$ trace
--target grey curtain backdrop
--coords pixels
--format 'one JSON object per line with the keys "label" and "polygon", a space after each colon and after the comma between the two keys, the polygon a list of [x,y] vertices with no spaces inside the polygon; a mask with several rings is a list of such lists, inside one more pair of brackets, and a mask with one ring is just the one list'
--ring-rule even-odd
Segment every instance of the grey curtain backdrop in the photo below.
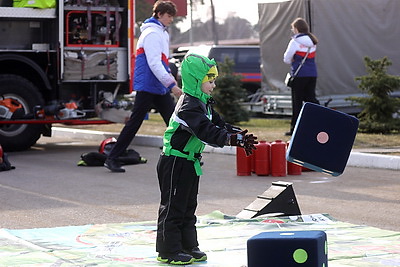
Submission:
{"label": "grey curtain backdrop", "polygon": [[290,24],[296,17],[304,17],[309,23],[312,31],[319,39],[316,58],[318,70],[317,95],[320,96],[361,93],[354,78],[366,74],[363,58],[367,56],[373,59],[379,59],[386,56],[394,63],[389,69],[389,74],[400,75],[400,27],[398,26],[400,5],[400,0],[298,0],[275,2],[258,4],[259,13],[261,57],[263,84],[268,90],[286,94],[290,93],[284,83],[285,77],[290,68],[287,64],[283,63],[283,54],[292,34],[290,30]]}

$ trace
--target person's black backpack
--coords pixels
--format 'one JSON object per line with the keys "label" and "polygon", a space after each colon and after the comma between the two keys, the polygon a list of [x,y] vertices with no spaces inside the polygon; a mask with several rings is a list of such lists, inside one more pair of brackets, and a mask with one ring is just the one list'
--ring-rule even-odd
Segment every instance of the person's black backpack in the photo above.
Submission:
{"label": "person's black backpack", "polygon": [[[103,166],[107,157],[107,155],[115,144],[116,140],[115,138],[108,138],[103,140],[99,148],[99,152],[91,152],[85,153],[81,155],[81,159],[77,165],[80,166]],[[122,165],[131,165],[143,163],[147,163],[147,159],[141,157],[139,153],[132,149],[127,149],[118,159]]]}
{"label": "person's black backpack", "polygon": [[9,162],[7,154],[5,153],[4,152],[1,145],[0,146],[0,171],[7,171],[13,169],[15,169],[15,167],[11,165],[11,163]]}
{"label": "person's black backpack", "polygon": [[103,166],[104,164],[106,159],[106,155],[96,152],[89,152],[81,155],[81,159],[78,163],[77,165],[80,166]]}

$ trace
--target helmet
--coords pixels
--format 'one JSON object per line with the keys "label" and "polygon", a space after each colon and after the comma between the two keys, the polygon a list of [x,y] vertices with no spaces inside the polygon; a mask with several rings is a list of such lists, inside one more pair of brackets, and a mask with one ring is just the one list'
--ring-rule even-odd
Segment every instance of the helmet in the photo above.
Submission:
{"label": "helmet", "polygon": [[99,148],[99,153],[108,155],[110,152],[113,146],[117,141],[117,139],[113,137],[111,137],[102,141]]}

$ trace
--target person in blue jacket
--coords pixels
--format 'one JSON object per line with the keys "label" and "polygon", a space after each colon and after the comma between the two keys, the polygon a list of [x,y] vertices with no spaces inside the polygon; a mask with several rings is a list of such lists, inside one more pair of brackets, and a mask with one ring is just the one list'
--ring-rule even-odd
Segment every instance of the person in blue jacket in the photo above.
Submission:
{"label": "person in blue jacket", "polygon": [[137,47],[134,74],[134,88],[136,94],[131,116],[122,130],[113,148],[110,152],[105,162],[104,166],[113,172],[125,172],[117,158],[124,153],[127,148],[132,141],[143,122],[148,111],[154,106],[162,117],[167,126],[169,119],[173,112],[175,104],[171,94],[178,97],[182,94],[182,90],[178,86],[176,81],[171,72],[168,61],[169,57],[169,35],[166,28],[172,23],[177,11],[176,6],[173,2],[160,0],[154,3],[152,17],[145,20],[141,28],[141,34],[137,42]]}
{"label": "person in blue jacket", "polygon": [[[317,77],[317,67],[315,62],[316,48],[318,41],[317,37],[309,31],[309,25],[303,18],[296,18],[291,24],[293,35],[284,54],[283,61],[287,64],[291,64],[291,76],[294,77],[291,87],[292,97],[292,114],[290,131],[285,134],[290,136],[293,132],[295,125],[303,104],[303,102],[310,102],[319,104],[319,102],[316,98],[316,93],[315,93]],[[306,55],[307,57],[302,66],[301,63]],[[294,76],[296,72],[298,73]]]}

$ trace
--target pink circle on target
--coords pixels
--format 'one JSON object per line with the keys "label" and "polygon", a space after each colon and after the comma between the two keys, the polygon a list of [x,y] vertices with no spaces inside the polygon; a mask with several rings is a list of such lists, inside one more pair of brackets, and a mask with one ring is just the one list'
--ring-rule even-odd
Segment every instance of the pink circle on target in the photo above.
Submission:
{"label": "pink circle on target", "polygon": [[317,141],[322,144],[323,144],[327,143],[329,139],[329,135],[325,132],[322,132],[318,133],[317,137]]}

